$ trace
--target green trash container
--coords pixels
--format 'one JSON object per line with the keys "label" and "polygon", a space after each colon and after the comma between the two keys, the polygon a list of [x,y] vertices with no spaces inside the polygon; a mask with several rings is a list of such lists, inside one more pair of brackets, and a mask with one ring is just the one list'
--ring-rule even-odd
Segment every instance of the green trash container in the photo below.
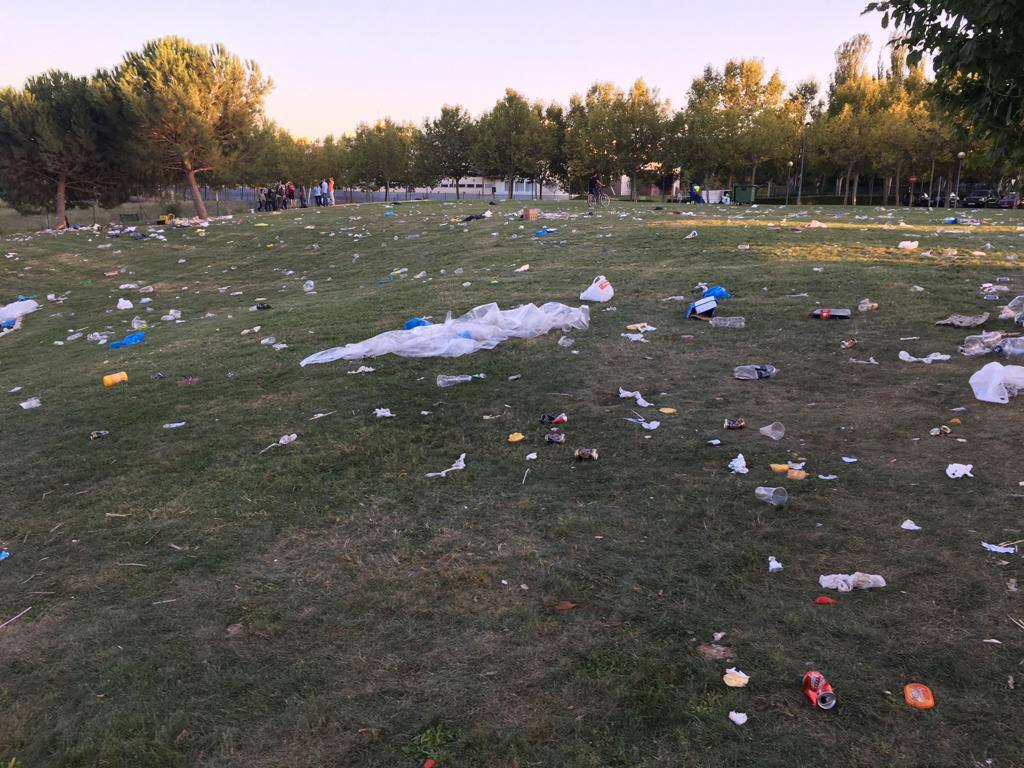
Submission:
{"label": "green trash container", "polygon": [[753,204],[755,200],[756,185],[750,184],[734,184],[732,198],[732,202],[738,204]]}

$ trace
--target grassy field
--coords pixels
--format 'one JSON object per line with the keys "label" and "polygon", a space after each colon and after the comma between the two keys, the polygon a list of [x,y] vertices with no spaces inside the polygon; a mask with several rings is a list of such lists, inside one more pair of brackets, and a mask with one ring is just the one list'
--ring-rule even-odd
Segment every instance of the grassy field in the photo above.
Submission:
{"label": "grassy field", "polygon": [[[370,205],[239,217],[141,242],[86,232],[3,238],[0,303],[36,294],[45,306],[0,342],[5,496],[0,541],[11,553],[0,565],[0,624],[31,608],[0,631],[0,762],[33,768],[416,766],[433,757],[441,768],[556,766],[1024,766],[1024,649],[1021,556],[988,554],[979,543],[1023,540],[1022,402],[991,406],[974,400],[967,379],[984,361],[956,353],[967,331],[933,325],[952,312],[994,311],[978,285],[1006,275],[1013,296],[1024,292],[1022,212],[980,212],[981,225],[946,227],[941,212],[873,209],[688,208],[619,204],[591,218],[579,204],[546,204],[560,232],[537,239],[506,202],[486,222],[448,223],[483,208],[478,201],[453,204]],[[360,362],[298,366],[311,353],[400,327],[413,315],[459,314],[479,304],[569,303],[600,273],[617,291],[565,349],[558,332],[457,359],[374,358],[374,373],[350,375]],[[690,294],[698,280],[721,284],[734,294],[720,313],[746,317],[747,329],[734,332],[683,319],[685,304],[661,298]],[[840,594],[820,589],[818,575],[858,570],[885,576],[885,589]],[[800,688],[809,669],[824,671],[840,698],[832,712],[813,710]],[[149,322],[144,344],[111,350],[70,334],[108,331],[120,339],[136,314]],[[545,444],[539,417],[567,412],[566,445]],[[773,380],[735,381],[731,369],[741,363],[770,363],[780,370]],[[929,684],[938,704],[924,712],[903,703],[903,685]],[[791,503],[777,510],[754,499],[754,487],[785,484]],[[808,480],[780,482],[767,465],[805,458]],[[818,304],[855,309],[848,322],[806,319]],[[736,661],[708,660],[697,648],[717,633]],[[439,390],[436,375],[479,372],[487,379]],[[954,355],[931,365],[900,363],[901,350]],[[617,396],[621,386],[677,413],[662,415]],[[748,688],[727,688],[721,678],[728,665],[750,674]],[[619,336],[637,321],[657,326],[643,344]],[[947,479],[949,462],[974,463],[974,479]],[[635,410],[662,423],[654,432],[625,421]],[[778,419],[786,436],[775,444],[756,429]],[[105,390],[100,377],[123,369],[130,382]],[[574,447],[598,448],[598,462],[574,462]],[[466,469],[426,479],[465,452]],[[750,474],[731,474],[726,465],[742,451]],[[955,416],[962,420],[946,438],[928,433]],[[745,417],[746,430],[722,431],[722,419]],[[880,303],[877,312],[855,311],[865,296]],[[750,715],[742,728],[727,719],[731,709]],[[270,335],[289,346],[278,351],[259,342]],[[904,239],[920,239],[917,252],[896,249]],[[259,453],[290,432],[296,442]],[[159,321],[173,307],[185,323]],[[118,285],[154,286],[148,295]],[[117,312],[122,295],[137,306]],[[769,555],[785,565],[770,575]],[[35,395],[41,408],[18,408]],[[900,530],[907,517],[923,530]],[[839,604],[812,604],[823,593]],[[273,309],[249,312],[263,298]]]}

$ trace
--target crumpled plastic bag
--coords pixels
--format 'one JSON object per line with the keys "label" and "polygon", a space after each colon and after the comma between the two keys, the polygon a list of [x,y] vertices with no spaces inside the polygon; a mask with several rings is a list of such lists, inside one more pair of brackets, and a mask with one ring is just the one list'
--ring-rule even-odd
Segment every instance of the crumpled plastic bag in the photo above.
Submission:
{"label": "crumpled plastic bag", "polygon": [[600,302],[606,302],[613,298],[614,294],[614,290],[611,284],[604,275],[598,275],[592,282],[590,286],[581,293],[579,297],[581,301]]}
{"label": "crumpled plastic bag", "polygon": [[972,474],[973,464],[951,463],[947,467],[946,472],[947,476],[952,479],[959,479],[965,477],[973,478],[975,476]]}
{"label": "crumpled plastic bag", "polygon": [[10,303],[0,308],[0,323],[14,321],[23,316],[39,309],[40,305],[34,300],[28,299]]}
{"label": "crumpled plastic bag", "polygon": [[1015,397],[1020,390],[1024,389],[1024,366],[1006,365],[996,362],[991,362],[984,366],[970,377],[969,383],[976,397],[979,401],[1003,404],[1008,403],[1011,397]]}
{"label": "crumpled plastic bag", "polygon": [[852,574],[838,574],[820,575],[819,584],[822,588],[831,589],[836,589],[841,592],[849,592],[855,589],[869,589],[886,587],[886,582],[882,576],[869,574],[861,572],[856,572]]}
{"label": "crumpled plastic bag", "polygon": [[465,468],[465,460],[466,454],[462,453],[449,468],[441,471],[425,473],[425,477],[447,477],[448,473],[453,471],[462,470]]}
{"label": "crumpled plastic bag", "polygon": [[457,357],[485,349],[491,349],[509,338],[529,338],[543,335],[553,330],[586,329],[589,325],[589,306],[574,308],[555,302],[548,302],[539,307],[529,304],[501,311],[496,303],[478,306],[458,318],[452,319],[450,312],[445,322],[403,330],[385,332],[364,341],[322,351],[302,360],[300,366],[331,362],[341,359],[353,360],[390,354],[406,357]]}
{"label": "crumpled plastic bag", "polygon": [[915,357],[911,355],[905,350],[901,350],[898,356],[901,361],[910,363],[914,362],[918,362],[926,364],[930,364],[935,361],[947,361],[951,359],[951,355],[935,352],[929,354],[923,358]]}
{"label": "crumpled plastic bag", "polygon": [[987,311],[979,315],[971,316],[957,314],[953,314],[946,318],[935,323],[935,325],[943,325],[964,328],[970,328],[977,327],[983,324],[991,317]]}
{"label": "crumpled plastic bag", "polygon": [[619,398],[633,398],[635,401],[638,407],[652,407],[653,404],[644,399],[640,391],[628,391],[621,387],[619,389]]}

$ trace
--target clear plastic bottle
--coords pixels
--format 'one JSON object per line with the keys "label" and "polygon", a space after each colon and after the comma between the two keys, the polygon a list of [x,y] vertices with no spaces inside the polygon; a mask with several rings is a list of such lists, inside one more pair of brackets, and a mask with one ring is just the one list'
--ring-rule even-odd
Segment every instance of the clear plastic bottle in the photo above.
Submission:
{"label": "clear plastic bottle", "polygon": [[734,378],[742,380],[753,380],[770,378],[774,376],[778,369],[770,365],[758,364],[738,365],[734,370]]}
{"label": "clear plastic bottle", "polygon": [[999,345],[998,350],[1007,357],[1012,359],[1019,360],[1024,357],[1024,338],[1020,337],[1014,337],[1003,340]]}
{"label": "clear plastic bottle", "polygon": [[453,376],[445,375],[438,375],[436,380],[437,386],[444,388],[450,387],[458,384],[472,381],[473,376],[467,375],[457,375]]}
{"label": "clear plastic bottle", "polygon": [[738,329],[745,329],[745,318],[739,316],[729,317],[716,316],[711,318],[710,325],[717,328]]}

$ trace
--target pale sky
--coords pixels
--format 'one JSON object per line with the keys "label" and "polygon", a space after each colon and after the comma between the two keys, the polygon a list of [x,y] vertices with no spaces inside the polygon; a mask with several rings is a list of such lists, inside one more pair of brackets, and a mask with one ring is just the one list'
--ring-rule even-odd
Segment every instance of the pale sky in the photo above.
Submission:
{"label": "pale sky", "polygon": [[475,116],[489,108],[511,86],[532,100],[565,102],[597,80],[610,80],[625,89],[639,76],[677,106],[682,104],[690,82],[709,62],[720,68],[729,57],[761,57],[769,71],[777,68],[788,86],[813,75],[825,88],[838,44],[862,31],[875,40],[874,63],[888,38],[876,14],[860,16],[867,0],[722,0],[711,2],[638,0],[514,0],[502,3],[411,0],[344,2],[297,0],[186,1],[100,0],[35,4],[21,0],[0,0],[3,42],[0,52],[0,85],[22,86],[25,77],[53,67],[81,75],[116,65],[124,52],[158,36],[174,34],[202,43],[219,42],[243,58],[255,59],[276,84],[267,102],[268,115],[297,136],[313,137],[350,132],[358,123],[386,116],[418,123],[447,103],[461,103]]}

